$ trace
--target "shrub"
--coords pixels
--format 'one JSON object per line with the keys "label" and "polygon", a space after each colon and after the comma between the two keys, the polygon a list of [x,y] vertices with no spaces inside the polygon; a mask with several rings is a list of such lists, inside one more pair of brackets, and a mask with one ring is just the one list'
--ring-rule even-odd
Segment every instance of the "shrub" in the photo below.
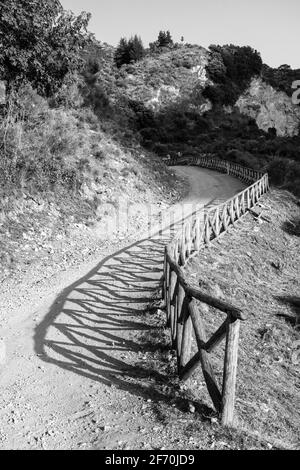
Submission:
{"label": "shrub", "polygon": [[41,0],[14,0],[6,1],[0,0],[0,70],[1,78],[8,82],[9,89],[14,84],[22,84],[24,80],[28,81],[43,95],[49,97],[60,88],[66,75],[79,69],[82,64],[80,52],[89,40],[86,30],[90,18],[89,14],[83,13],[77,17],[70,12],[65,11],[58,0],[53,0],[45,2]]}
{"label": "shrub", "polygon": [[84,82],[83,77],[76,73],[77,74],[68,74],[65,78],[60,89],[49,99],[49,105],[52,107],[64,107],[70,109],[77,109],[81,108],[84,103],[84,99],[83,97],[82,90],[84,86]]}
{"label": "shrub", "polygon": [[70,190],[78,190],[82,183],[82,177],[77,170],[77,160],[90,153],[87,125],[80,129],[78,117],[74,113],[61,109],[55,110],[49,108],[46,101],[37,94],[30,86],[26,85],[20,89],[18,93],[13,92],[9,100],[7,113],[0,126],[0,144],[1,148],[0,171],[2,188],[7,188],[11,185],[15,187],[26,187],[33,191],[49,191],[55,186],[63,186]]}
{"label": "shrub", "polygon": [[289,65],[284,64],[277,68],[277,69],[264,65],[262,69],[262,76],[263,80],[277,90],[285,92],[288,96],[292,96],[294,91],[292,88],[292,83],[295,81],[300,80],[300,69],[293,70]]}
{"label": "shrub", "polygon": [[285,183],[285,179],[288,171],[289,165],[289,161],[286,159],[279,158],[275,158],[268,166],[268,172],[272,183],[276,185],[282,185]]}
{"label": "shrub", "polygon": [[220,46],[210,45],[210,59],[206,68],[208,75],[215,85],[206,87],[204,94],[206,98],[210,99],[213,104],[232,105],[236,102],[238,98],[247,87],[252,77],[260,74],[262,67],[262,60],[260,54],[255,50],[248,46],[242,47],[231,45]]}
{"label": "shrub", "polygon": [[231,150],[229,150],[226,154],[225,158],[228,160],[235,162],[247,167],[257,169],[259,168],[259,164],[257,158],[252,155],[252,154],[248,152],[235,149]]}
{"label": "shrub", "polygon": [[299,197],[300,195],[300,165],[299,163],[289,159],[275,158],[269,164],[267,168],[271,181],[275,185],[280,186],[290,191]]}

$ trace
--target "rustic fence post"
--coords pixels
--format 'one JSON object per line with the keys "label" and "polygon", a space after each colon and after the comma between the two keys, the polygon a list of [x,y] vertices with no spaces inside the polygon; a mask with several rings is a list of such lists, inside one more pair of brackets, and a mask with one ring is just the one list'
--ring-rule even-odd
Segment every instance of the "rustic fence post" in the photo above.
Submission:
{"label": "rustic fence post", "polygon": [[178,314],[177,327],[177,355],[178,365],[180,362],[180,358],[182,342],[183,330],[183,307],[185,295],[185,291],[183,287],[180,284],[179,287],[177,301]]}
{"label": "rustic fence post", "polygon": [[186,365],[190,358],[191,353],[192,333],[192,323],[191,318],[189,314],[189,299],[185,298],[182,308],[183,331],[182,336],[180,355],[179,364],[179,371]]}
{"label": "rustic fence post", "polygon": [[238,353],[239,332],[240,326],[240,320],[235,320],[228,317],[227,324],[226,344],[224,366],[223,386],[222,395],[222,425],[227,426],[233,425],[234,419],[234,411],[235,399]]}
{"label": "rustic fence post", "polygon": [[163,276],[162,291],[162,299],[164,303],[165,307],[166,305],[167,285],[167,277],[166,279],[167,273],[167,247],[165,247],[164,256]]}
{"label": "rustic fence post", "polygon": [[[169,299],[170,279],[170,265],[166,255],[166,262],[165,281],[165,296],[166,316],[166,326],[169,327],[170,327],[170,314]],[[167,255],[167,251],[166,249],[166,253]]]}
{"label": "rustic fence post", "polygon": [[176,273],[172,270],[170,270],[169,282],[168,301],[168,307],[170,318],[171,334],[171,338],[173,346],[174,348],[174,338],[176,323],[176,311],[175,306],[173,302],[173,298],[175,291],[176,284],[177,278]]}

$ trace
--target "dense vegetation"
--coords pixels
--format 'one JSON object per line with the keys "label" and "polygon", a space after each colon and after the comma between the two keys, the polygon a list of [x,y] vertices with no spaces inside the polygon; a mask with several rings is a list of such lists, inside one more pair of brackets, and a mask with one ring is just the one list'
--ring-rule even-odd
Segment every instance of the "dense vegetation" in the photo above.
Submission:
{"label": "dense vegetation", "polygon": [[209,47],[210,53],[210,58],[207,68],[208,76],[215,84],[207,86],[204,92],[204,96],[209,99],[214,104],[233,105],[249,85],[252,77],[256,75],[260,75],[263,63],[260,54],[250,47],[241,47],[232,45],[220,46],[212,45]]}
{"label": "dense vegetation", "polygon": [[6,1],[0,0],[0,77],[7,82],[9,87],[28,81],[41,95],[50,96],[61,87],[66,76],[80,69],[81,63],[80,52],[88,40],[87,27],[90,15],[84,13],[76,17],[70,12],[65,12],[58,0],[52,0],[45,2],[38,0],[33,0],[29,2],[25,0],[16,0]]}
{"label": "dense vegetation", "polygon": [[277,69],[272,68],[266,65],[263,66],[262,71],[262,76],[264,80],[274,88],[279,91],[285,92],[288,96],[292,95],[294,91],[292,87],[293,82],[300,80],[300,69],[293,70],[289,65],[284,64]]}
{"label": "dense vegetation", "polygon": [[139,113],[139,123],[141,127],[141,133],[145,145],[162,156],[175,155],[179,152],[185,155],[195,156],[201,154],[208,154],[240,163],[247,166],[268,171],[274,184],[285,187],[300,196],[300,137],[276,137],[260,130],[254,120],[235,111],[230,114],[221,109],[209,111],[202,116],[185,108],[183,106],[169,108],[157,116],[153,116],[150,112]]}

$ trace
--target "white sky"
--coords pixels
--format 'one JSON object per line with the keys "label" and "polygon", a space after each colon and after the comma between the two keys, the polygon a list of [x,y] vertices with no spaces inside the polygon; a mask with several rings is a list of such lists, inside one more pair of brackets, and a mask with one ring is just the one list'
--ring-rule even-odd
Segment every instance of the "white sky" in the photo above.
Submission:
{"label": "white sky", "polygon": [[300,68],[300,0],[61,0],[63,7],[77,14],[82,11],[88,11],[93,14],[89,29],[95,34],[98,40],[116,45],[122,36],[129,37],[135,34],[141,35],[145,46],[157,39],[159,30],[170,30],[174,41],[179,41],[182,35],[187,42],[198,44],[207,47],[211,44],[222,44],[250,45],[260,52],[265,63],[275,68],[284,63],[290,64],[294,68]]}

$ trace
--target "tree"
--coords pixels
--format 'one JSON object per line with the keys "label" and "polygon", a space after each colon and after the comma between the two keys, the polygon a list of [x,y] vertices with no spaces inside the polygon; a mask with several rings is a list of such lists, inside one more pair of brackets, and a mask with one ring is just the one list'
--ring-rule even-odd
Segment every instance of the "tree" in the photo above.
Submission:
{"label": "tree", "polygon": [[166,34],[166,38],[167,46],[173,46],[174,43],[173,42],[172,35],[171,37],[170,31],[167,31]]}
{"label": "tree", "polygon": [[66,75],[80,69],[83,64],[80,53],[89,41],[87,30],[90,14],[83,12],[78,16],[64,10],[59,0],[50,0],[46,2],[42,0],[0,0],[0,79],[7,81],[9,87],[19,84],[25,80],[31,83],[41,95],[50,96],[59,89]]}
{"label": "tree", "polygon": [[145,51],[141,38],[136,35],[134,37],[129,40],[128,44],[130,57],[131,57],[131,60],[135,62],[141,60],[145,55]]}
{"label": "tree", "polygon": [[210,60],[206,67],[208,74],[214,85],[208,85],[205,90],[203,96],[209,99],[215,104],[233,105],[239,97],[248,86],[252,77],[256,76],[261,74],[262,66],[262,60],[260,54],[255,50],[248,46],[239,47],[231,44],[222,46],[216,45],[209,46],[210,52]]}
{"label": "tree", "polygon": [[174,43],[170,33],[170,31],[162,31],[162,29],[159,33],[157,41],[154,42],[149,44],[149,45],[151,52],[161,52],[163,48],[170,48],[174,46]]}
{"label": "tree", "polygon": [[160,31],[158,37],[157,43],[158,47],[168,47],[173,45],[173,41],[171,36],[170,31]]}
{"label": "tree", "polygon": [[116,64],[118,68],[125,64],[129,64],[131,60],[128,46],[128,42],[126,38],[121,38],[117,47],[114,58]]}
{"label": "tree", "polygon": [[136,35],[128,40],[125,38],[121,38],[115,53],[115,62],[118,68],[125,64],[129,64],[133,62],[136,62],[142,59],[145,55],[145,50],[141,38]]}

